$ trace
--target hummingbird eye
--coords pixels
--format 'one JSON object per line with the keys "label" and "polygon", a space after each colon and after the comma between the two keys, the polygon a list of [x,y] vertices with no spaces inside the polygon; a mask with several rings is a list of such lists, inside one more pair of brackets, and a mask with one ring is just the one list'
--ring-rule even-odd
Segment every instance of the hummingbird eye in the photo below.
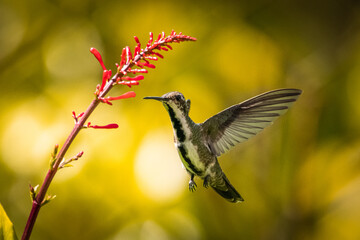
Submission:
{"label": "hummingbird eye", "polygon": [[178,95],[175,97],[177,101],[179,101],[183,100],[181,95]]}

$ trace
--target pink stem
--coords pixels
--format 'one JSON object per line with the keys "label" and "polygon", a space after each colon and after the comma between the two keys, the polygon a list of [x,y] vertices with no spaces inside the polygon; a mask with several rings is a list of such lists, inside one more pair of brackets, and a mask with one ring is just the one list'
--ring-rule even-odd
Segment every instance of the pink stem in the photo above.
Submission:
{"label": "pink stem", "polygon": [[[27,240],[29,239],[36,220],[41,207],[41,205],[44,200],[47,191],[56,173],[61,162],[70,146],[77,135],[83,127],[86,121],[101,101],[98,99],[94,99],[89,106],[82,117],[80,119],[75,125],[72,131],[66,140],[64,144],[56,157],[53,167],[49,169],[42,185],[34,201],[33,202],[31,211],[28,218],[26,226],[21,239],[23,240]],[[115,74],[107,84],[102,92],[100,97],[104,97],[111,89],[114,85],[113,84],[119,76],[119,74]]]}

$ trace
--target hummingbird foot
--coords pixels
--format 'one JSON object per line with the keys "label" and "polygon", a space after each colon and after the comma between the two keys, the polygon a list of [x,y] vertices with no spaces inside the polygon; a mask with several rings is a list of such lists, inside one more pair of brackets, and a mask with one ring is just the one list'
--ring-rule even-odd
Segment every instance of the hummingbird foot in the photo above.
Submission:
{"label": "hummingbird foot", "polygon": [[192,180],[190,180],[189,183],[189,189],[192,193],[193,192],[196,190],[197,186],[197,184]]}
{"label": "hummingbird foot", "polygon": [[189,183],[189,189],[192,193],[193,192],[196,190],[197,186],[197,185],[193,179],[194,177],[194,175],[192,175],[190,180]]}
{"label": "hummingbird foot", "polygon": [[207,188],[209,187],[209,183],[210,177],[208,174],[204,179],[203,185],[206,189]]}

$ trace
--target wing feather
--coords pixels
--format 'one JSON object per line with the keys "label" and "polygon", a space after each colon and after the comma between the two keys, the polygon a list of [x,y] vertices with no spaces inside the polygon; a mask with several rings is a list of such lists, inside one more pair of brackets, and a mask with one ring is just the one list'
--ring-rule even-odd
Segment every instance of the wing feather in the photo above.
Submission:
{"label": "wing feather", "polygon": [[204,132],[208,139],[206,139],[211,150],[218,156],[227,151],[238,143],[243,142],[254,136],[272,123],[276,119],[287,111],[290,106],[297,100],[302,91],[298,89],[280,89],[268,92],[267,92],[247,100],[239,104],[230,107],[210,118],[201,124]]}

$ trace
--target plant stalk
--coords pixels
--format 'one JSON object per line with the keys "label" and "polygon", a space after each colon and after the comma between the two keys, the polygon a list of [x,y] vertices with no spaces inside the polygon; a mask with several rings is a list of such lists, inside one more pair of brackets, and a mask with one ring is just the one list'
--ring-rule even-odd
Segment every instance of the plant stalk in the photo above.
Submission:
{"label": "plant stalk", "polygon": [[[60,150],[56,157],[56,159],[52,167],[50,167],[38,193],[33,201],[32,207],[21,239],[24,240],[29,240],[30,236],[39,212],[49,187],[58,169],[60,164],[66,153],[73,141],[85,124],[87,120],[92,113],[99,104],[100,102],[99,98],[95,98],[91,103],[87,109],[84,114],[75,125],[73,129]],[[114,85],[113,84],[116,80],[119,74],[115,74],[107,83],[99,97],[104,97],[111,89]]]}

